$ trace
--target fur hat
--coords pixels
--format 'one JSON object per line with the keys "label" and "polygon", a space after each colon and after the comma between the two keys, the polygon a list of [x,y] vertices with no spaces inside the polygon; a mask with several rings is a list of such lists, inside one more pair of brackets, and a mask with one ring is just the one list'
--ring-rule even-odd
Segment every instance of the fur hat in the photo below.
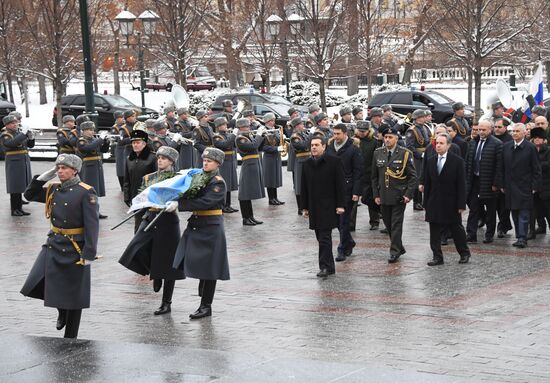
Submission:
{"label": "fur hat", "polygon": [[217,148],[211,147],[207,147],[203,152],[202,156],[200,156],[204,159],[205,158],[210,159],[217,162],[221,165],[223,164],[225,157],[225,155],[223,151]]}
{"label": "fur hat", "polygon": [[74,169],[78,172],[80,172],[82,166],[82,162],[81,158],[76,155],[72,154],[66,154],[64,153],[59,155],[56,159],[55,164],[56,166],[60,165],[64,165],[70,167]]}

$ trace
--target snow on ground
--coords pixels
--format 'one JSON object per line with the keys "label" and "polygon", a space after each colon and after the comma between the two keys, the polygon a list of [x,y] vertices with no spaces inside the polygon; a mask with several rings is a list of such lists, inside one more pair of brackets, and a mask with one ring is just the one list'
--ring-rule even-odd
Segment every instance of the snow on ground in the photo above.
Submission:
{"label": "snow on ground", "polygon": [[[39,105],[38,83],[30,83],[28,92],[29,96],[29,117],[24,119],[24,124],[34,129],[56,129],[52,124],[52,120],[55,103],[53,99],[52,87],[48,85],[47,90],[48,104]],[[436,90],[457,101],[467,102],[467,89],[466,84],[455,84],[439,83],[425,85],[426,90],[431,89]],[[157,92],[151,91],[145,94],[145,100],[146,106],[161,112],[165,103],[171,99],[171,93],[163,91]],[[137,105],[141,105],[141,97],[139,92],[132,89],[129,83],[121,83],[121,95]],[[481,101],[482,108],[487,106],[495,96],[495,88],[493,84],[482,86]],[[219,88],[211,92],[204,91],[198,92],[190,92],[191,100],[200,100],[199,95],[204,95],[204,98],[213,99],[215,95],[230,91],[226,88]],[[68,84],[67,94],[84,93],[84,83],[80,80],[74,80]],[[14,93],[16,108],[25,116],[25,108],[21,101],[18,86],[14,83]],[[345,88],[336,88],[329,88],[328,93],[335,96],[334,98],[347,98],[347,92]],[[112,82],[99,82],[99,93],[113,93],[114,88]],[[519,91],[513,93],[519,97],[527,87],[526,83],[518,86]],[[339,106],[333,106],[328,109],[329,115],[338,112]],[[360,89],[360,94],[368,93],[366,89]]]}

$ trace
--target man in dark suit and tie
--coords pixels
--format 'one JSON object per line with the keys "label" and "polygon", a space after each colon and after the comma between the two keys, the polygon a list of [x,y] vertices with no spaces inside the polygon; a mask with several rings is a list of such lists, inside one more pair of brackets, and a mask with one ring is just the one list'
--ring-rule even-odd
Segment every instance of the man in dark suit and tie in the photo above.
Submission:
{"label": "man in dark suit and tie", "polygon": [[431,266],[442,265],[444,261],[441,246],[441,228],[447,227],[452,236],[456,248],[460,256],[459,264],[468,263],[471,254],[467,244],[465,231],[462,225],[462,213],[466,207],[466,190],[464,162],[461,157],[448,151],[451,144],[451,136],[447,133],[442,133],[436,137],[436,155],[429,157],[423,170],[424,174],[424,205],[426,212],[425,220],[430,224],[430,244],[433,254],[433,260],[427,263]]}

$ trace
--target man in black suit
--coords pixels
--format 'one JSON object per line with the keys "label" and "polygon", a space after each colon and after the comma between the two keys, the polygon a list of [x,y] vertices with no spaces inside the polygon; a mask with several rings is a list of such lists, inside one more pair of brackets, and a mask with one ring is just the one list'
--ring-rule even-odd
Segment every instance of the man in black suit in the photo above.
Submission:
{"label": "man in black suit", "polygon": [[488,120],[481,120],[478,126],[479,136],[470,141],[466,158],[466,172],[467,200],[470,210],[467,223],[467,238],[468,242],[477,242],[477,235],[479,215],[481,210],[485,207],[487,228],[485,235],[484,243],[492,243],[496,227],[496,206],[498,191],[500,189],[502,178],[501,174],[502,150],[502,142],[492,135],[492,122]]}
{"label": "man in black suit", "polygon": [[344,186],[345,188],[344,173],[341,159],[325,154],[326,144],[321,137],[314,137],[310,143],[311,157],[304,162],[301,177],[301,188],[299,192],[304,217],[309,219],[309,228],[314,230],[319,244],[319,264],[320,272],[316,275],[323,278],[335,273],[335,266],[332,248],[332,230],[339,225],[339,217],[344,213],[345,199]]}
{"label": "man in black suit", "polygon": [[451,138],[447,133],[442,133],[436,137],[436,155],[429,157],[423,170],[424,174],[424,205],[426,212],[426,219],[430,227],[430,244],[433,254],[433,260],[428,262],[428,266],[443,265],[444,261],[441,246],[441,228],[448,228],[460,257],[459,263],[468,263],[470,256],[470,251],[467,244],[465,231],[462,225],[462,213],[466,207],[466,191],[464,162],[461,157],[450,152]]}
{"label": "man in black suit", "polygon": [[512,125],[512,134],[513,140],[505,144],[503,151],[503,161],[504,187],[502,191],[505,195],[506,208],[511,209],[517,241],[512,245],[519,248],[525,248],[527,245],[527,237],[530,214],[533,207],[533,194],[539,190],[541,181],[541,167],[535,145],[525,139],[526,133],[526,128],[524,124],[519,123]]}

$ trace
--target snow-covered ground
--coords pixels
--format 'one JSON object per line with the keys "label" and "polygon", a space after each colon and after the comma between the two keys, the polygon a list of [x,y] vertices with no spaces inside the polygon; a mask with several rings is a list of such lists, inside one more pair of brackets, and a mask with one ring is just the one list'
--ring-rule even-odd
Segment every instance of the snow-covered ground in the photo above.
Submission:
{"label": "snow-covered ground", "polygon": [[[29,117],[24,119],[24,124],[34,129],[56,129],[51,123],[55,104],[53,100],[52,87],[48,85],[47,89],[48,103],[43,105],[39,104],[38,84],[31,83],[29,86]],[[427,84],[425,88],[439,91],[454,100],[467,102],[467,91],[466,84],[444,84]],[[151,91],[145,95],[146,106],[154,109],[160,112],[163,106],[171,97],[171,93],[163,91],[157,92]],[[131,89],[130,83],[121,83],[121,95],[130,100],[137,105],[141,105],[141,101],[140,92]],[[495,96],[495,86],[492,84],[482,86],[481,99],[481,106],[487,106]],[[84,93],[84,85],[82,81],[75,80],[68,85],[66,94]],[[14,95],[17,109],[25,116],[25,108],[21,101],[21,97],[19,93],[19,89],[14,83]],[[101,82],[99,85],[99,93],[113,93],[113,84],[109,82]],[[328,92],[336,96],[347,97],[347,93],[345,88],[331,88]],[[528,88],[526,84],[520,84],[516,93],[520,98],[523,91]],[[226,88],[219,88],[211,92],[219,94],[229,91]],[[339,107],[335,106],[328,109],[329,114],[338,112]],[[210,92],[202,91],[197,95],[211,96]],[[361,89],[359,93],[367,93],[366,89]]]}

